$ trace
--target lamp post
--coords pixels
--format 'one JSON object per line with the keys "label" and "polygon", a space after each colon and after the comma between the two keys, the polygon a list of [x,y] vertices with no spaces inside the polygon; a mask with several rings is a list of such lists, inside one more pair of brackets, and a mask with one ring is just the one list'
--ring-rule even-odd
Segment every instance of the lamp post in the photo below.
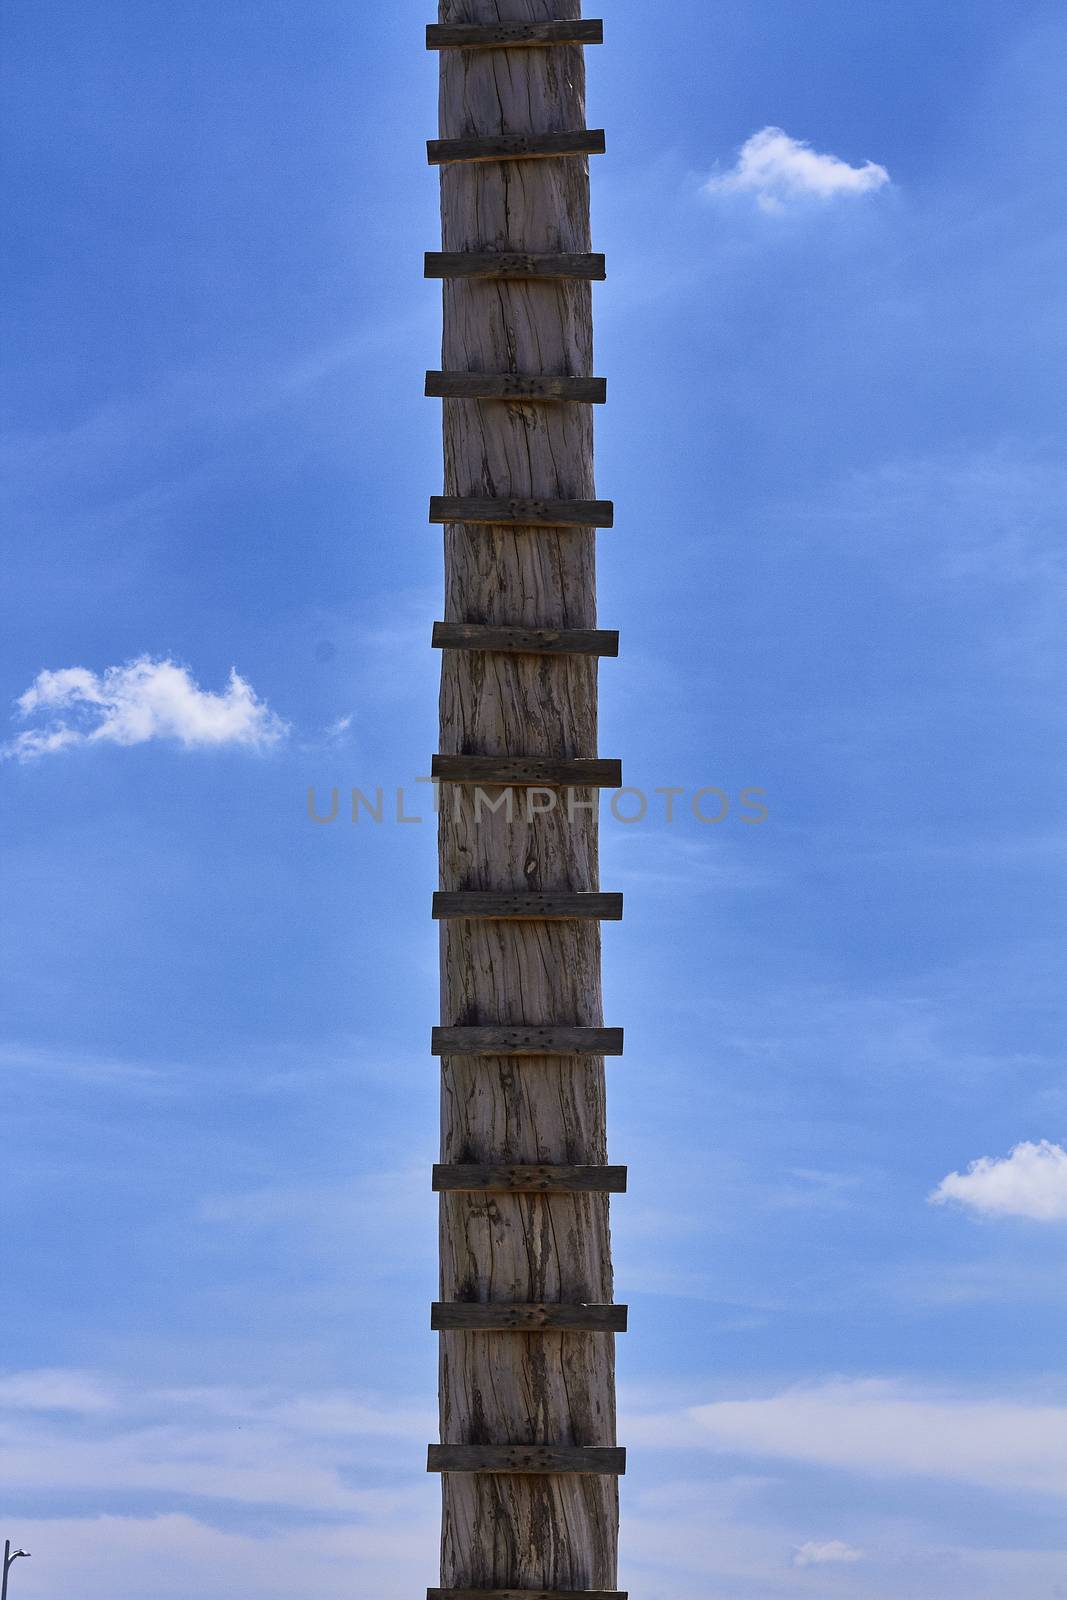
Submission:
{"label": "lamp post", "polygon": [[8,1576],[10,1568],[16,1560],[22,1557],[29,1557],[30,1552],[20,1549],[11,1552],[10,1540],[6,1540],[4,1547],[4,1559],[2,1579],[0,1586],[0,1600],[7,1600],[8,1590]]}

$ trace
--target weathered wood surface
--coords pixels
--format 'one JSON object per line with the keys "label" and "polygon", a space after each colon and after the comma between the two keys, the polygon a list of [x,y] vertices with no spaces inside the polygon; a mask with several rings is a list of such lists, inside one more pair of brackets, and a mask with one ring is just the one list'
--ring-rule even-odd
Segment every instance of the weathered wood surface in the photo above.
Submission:
{"label": "weathered wood surface", "polygon": [[437,1164],[433,1167],[432,1186],[434,1192],[529,1194],[626,1193],[626,1167],[614,1165],[586,1166],[559,1164],[493,1164],[461,1163],[457,1164]]}
{"label": "weathered wood surface", "polygon": [[620,1333],[626,1331],[628,1311],[627,1305],[478,1303],[459,1302],[449,1303],[435,1302],[431,1308],[431,1331],[459,1329],[481,1331],[512,1331],[531,1333],[549,1330]]}
{"label": "weathered wood surface", "polygon": [[619,649],[619,635],[617,630],[528,628],[472,623],[451,623],[438,621],[433,624],[432,647],[519,654],[574,654],[617,658]]}
{"label": "weathered wood surface", "polygon": [[621,1475],[625,1473],[625,1448],[558,1445],[429,1445],[427,1471],[434,1472],[513,1474],[564,1474]]}
{"label": "weathered wood surface", "polygon": [[440,1026],[432,1029],[432,1052],[435,1056],[458,1054],[484,1056],[513,1056],[572,1055],[620,1056],[624,1048],[624,1032],[623,1028],[558,1025],[525,1026],[527,1025]]}
{"label": "weathered wood surface", "polygon": [[606,402],[606,382],[605,378],[510,371],[499,372],[427,371],[425,382],[426,397],[478,401],[492,400],[599,404]]}
{"label": "weathered wood surface", "polygon": [[502,891],[434,892],[431,913],[435,921],[456,918],[479,918],[510,921],[586,918],[618,921],[623,916],[623,895],[617,892],[585,893],[547,893],[526,890],[517,892]]}
{"label": "weathered wood surface", "polygon": [[618,759],[499,755],[485,756],[438,754],[431,759],[431,777],[454,784],[526,787],[604,787],[614,789],[622,786],[621,763]]}
{"label": "weathered wood surface", "polygon": [[577,128],[545,133],[506,133],[486,136],[431,140],[427,141],[427,157],[429,164],[500,162],[578,156],[605,153],[605,130]]}
{"label": "weathered wood surface", "polygon": [[426,252],[424,259],[424,276],[428,278],[455,279],[460,278],[530,280],[572,279],[602,281],[606,280],[606,262],[603,253],[534,253],[503,250],[491,251]]}
{"label": "weathered wood surface", "polygon": [[426,1600],[629,1600],[628,1591],[606,1590],[576,1590],[520,1589],[454,1589],[428,1588]]}
{"label": "weathered wood surface", "polygon": [[611,528],[613,524],[613,502],[603,500],[583,501],[474,497],[434,496],[430,498],[429,521],[433,523],[465,522],[476,525],[511,525],[531,528],[554,527],[590,527]]}
{"label": "weathered wood surface", "polygon": [[571,44],[576,45],[599,44],[603,43],[603,22],[599,19],[483,24],[431,24],[426,27],[427,49],[472,48],[488,49],[532,47]]}
{"label": "weathered wood surface", "polygon": [[[611,1591],[616,1586],[617,1482],[610,1476],[504,1477],[446,1473],[443,1477],[442,1586]],[[441,1440],[456,1444],[501,1442],[611,1446],[615,1441],[613,1335],[545,1333],[514,1340],[454,1329],[440,1333]],[[613,1297],[607,1194],[492,1196],[453,1193],[441,1195],[441,1300],[609,1302]],[[535,1062],[459,1056],[442,1058],[442,1162],[608,1161],[603,1058],[551,1056]],[[598,922],[442,922],[442,1022],[602,1025]],[[595,656],[490,655],[457,648],[441,655],[441,752],[585,756],[597,751]],[[589,528],[547,530],[534,540],[520,530],[445,527],[445,622],[559,631],[595,630],[595,533]],[[463,278],[444,280],[442,369],[592,374],[591,281]],[[581,159],[449,164],[440,169],[444,255],[505,251],[533,257],[589,255],[589,163]],[[444,400],[445,494],[595,499],[591,406],[481,405]],[[441,889],[597,891],[597,812],[474,816],[471,807],[444,803],[439,816]],[[522,53],[445,51],[441,55],[441,138],[468,138],[527,130],[552,133],[585,126],[583,51],[563,47]],[[580,15],[580,0],[443,0],[443,23],[570,20]]]}
{"label": "weathered wood surface", "polygon": [[427,1588],[427,1600],[629,1600],[628,1591],[606,1590],[491,1589],[455,1589]]}

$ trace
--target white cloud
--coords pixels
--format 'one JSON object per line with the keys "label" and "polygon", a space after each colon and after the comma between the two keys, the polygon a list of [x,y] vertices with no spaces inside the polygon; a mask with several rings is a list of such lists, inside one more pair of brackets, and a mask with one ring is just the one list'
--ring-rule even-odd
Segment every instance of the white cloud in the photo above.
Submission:
{"label": "white cloud", "polygon": [[28,1411],[55,1411],[90,1414],[110,1410],[114,1403],[112,1393],[92,1375],[68,1369],[36,1369],[0,1376],[0,1408],[21,1409]]}
{"label": "white cloud", "polygon": [[947,1175],[929,1197],[932,1203],[942,1204],[954,1201],[986,1215],[1023,1217],[1039,1221],[1067,1221],[1067,1149],[1047,1140],[1018,1143],[1006,1158],[983,1157],[972,1162],[965,1173],[954,1172]]}
{"label": "white cloud", "polygon": [[250,684],[231,669],[228,686],[221,695],[200,689],[187,668],[169,660],[143,656],[125,665],[107,668],[101,675],[83,667],[42,671],[16,704],[20,718],[43,717],[42,726],[23,731],[3,752],[24,762],[75,745],[109,743],[130,746],[156,739],[174,739],[187,749],[234,745],[261,750],[277,743],[287,733],[287,725],[258,699]]}
{"label": "white cloud", "polygon": [[798,1548],[793,1559],[793,1566],[800,1568],[817,1565],[854,1563],[863,1559],[863,1552],[839,1540],[832,1540],[827,1542],[807,1541]]}
{"label": "white cloud", "polygon": [[723,174],[714,174],[705,185],[705,192],[715,194],[752,193],[761,208],[768,211],[780,211],[788,200],[808,197],[824,200],[843,195],[856,195],[881,188],[891,180],[885,167],[870,161],[857,168],[833,155],[816,152],[807,143],[794,139],[778,127],[768,126],[754,134],[741,146],[735,167]]}
{"label": "white cloud", "polygon": [[675,1448],[705,1447],[720,1453],[785,1460],[881,1476],[917,1476],[971,1483],[1010,1492],[1028,1491],[1067,1497],[1067,1406],[914,1392],[890,1381],[872,1379],[835,1382],[791,1390],[766,1398],[727,1400],[657,1415],[631,1416],[628,1432],[632,1443]]}

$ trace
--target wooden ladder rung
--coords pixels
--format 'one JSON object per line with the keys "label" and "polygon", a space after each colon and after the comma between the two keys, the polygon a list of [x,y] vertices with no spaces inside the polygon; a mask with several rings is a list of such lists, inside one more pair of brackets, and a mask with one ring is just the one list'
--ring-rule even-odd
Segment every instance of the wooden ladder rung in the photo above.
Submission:
{"label": "wooden ladder rung", "polygon": [[606,261],[603,253],[533,253],[517,251],[470,251],[466,252],[425,252],[424,276],[429,279],[506,279],[519,280],[564,279],[602,281],[606,279]]}
{"label": "wooden ladder rung", "polygon": [[438,1193],[560,1194],[587,1193],[626,1193],[627,1167],[618,1165],[500,1164],[465,1163],[461,1164],[434,1164],[432,1171],[432,1190]]}
{"label": "wooden ladder rung", "polygon": [[432,398],[471,400],[491,400],[603,404],[606,400],[606,382],[605,378],[538,374],[504,373],[480,373],[427,371],[425,381],[425,396]]}
{"label": "wooden ladder rung", "polygon": [[625,1472],[625,1449],[617,1447],[550,1445],[440,1445],[429,1445],[427,1468],[428,1472],[456,1472],[486,1474],[554,1474],[621,1475]]}
{"label": "wooden ladder rung", "polygon": [[435,754],[431,760],[431,777],[456,784],[513,787],[599,787],[617,789],[622,787],[622,766],[618,759],[558,758],[505,756],[478,756]]}
{"label": "wooden ladder rung", "polygon": [[623,895],[617,892],[545,892],[521,890],[517,891],[438,891],[433,893],[432,914],[434,920],[450,920],[461,919],[515,921],[552,920],[621,920],[623,913]]}
{"label": "wooden ladder rung", "polygon": [[536,134],[525,133],[427,141],[427,158],[430,165],[439,165],[452,162],[474,162],[582,156],[604,153],[606,148],[604,129],[580,129],[552,133]]}
{"label": "wooden ladder rung", "polygon": [[518,654],[578,654],[617,658],[619,651],[619,635],[617,630],[530,628],[500,625],[436,621],[433,626],[432,647]]}
{"label": "wooden ladder rung", "polygon": [[540,1588],[492,1588],[470,1589],[448,1588],[428,1588],[426,1600],[629,1600],[628,1591],[574,1590],[551,1590]]}
{"label": "wooden ladder rung", "polygon": [[542,1331],[603,1332],[621,1333],[626,1331],[628,1308],[625,1304],[500,1303],[438,1302],[431,1306],[431,1331],[504,1331],[537,1332]]}
{"label": "wooden ladder rung", "polygon": [[433,496],[430,500],[428,521],[435,524],[460,523],[529,527],[586,527],[609,528],[613,526],[613,502],[606,500],[564,500]]}
{"label": "wooden ladder rung", "polygon": [[575,1055],[622,1056],[624,1048],[624,1029],[616,1027],[583,1027],[564,1025],[542,1026],[437,1026],[432,1029],[431,1055],[512,1056]]}
{"label": "wooden ladder rung", "polygon": [[429,50],[452,49],[486,49],[546,46],[603,44],[603,21],[598,19],[559,21],[497,23],[483,24],[428,24],[426,31],[426,45]]}

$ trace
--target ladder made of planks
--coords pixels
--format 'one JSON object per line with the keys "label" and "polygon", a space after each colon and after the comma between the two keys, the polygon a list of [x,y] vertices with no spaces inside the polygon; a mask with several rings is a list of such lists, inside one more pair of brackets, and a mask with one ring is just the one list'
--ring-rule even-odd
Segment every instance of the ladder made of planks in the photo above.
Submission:
{"label": "ladder made of planks", "polygon": [[[626,1450],[615,1446],[479,1444],[431,1444],[427,1463],[429,1472],[519,1475],[622,1475]],[[431,1329],[526,1334],[550,1331],[611,1334],[626,1331],[627,1307],[621,1304],[436,1302],[431,1311]],[[432,759],[432,778],[453,784],[515,788],[620,787],[621,762],[588,757],[436,755]],[[435,1027],[432,1054],[498,1057],[611,1056],[623,1053],[623,1029],[564,1026]],[[626,1167],[555,1164],[497,1165],[469,1163],[434,1165],[433,1191],[525,1195],[626,1192]],[[618,920],[622,915],[621,893],[484,891],[435,892],[433,918],[491,921]],[[429,506],[429,522],[526,530],[611,528],[614,510],[611,501],[434,496]],[[605,379],[542,373],[429,371],[426,375],[425,395],[444,399],[514,404],[600,404],[606,400]],[[497,654],[617,656],[619,634],[612,630],[437,621],[432,632],[434,648]],[[443,279],[599,281],[606,277],[604,256],[596,253],[531,253],[504,247],[426,253],[425,277]],[[544,134],[516,133],[426,142],[429,164],[582,158],[605,151],[604,131],[581,128]],[[513,50],[602,43],[602,21],[573,19],[547,22],[429,25],[426,43],[430,50]],[[429,1588],[426,1600],[627,1600],[625,1590],[516,1588]]]}

